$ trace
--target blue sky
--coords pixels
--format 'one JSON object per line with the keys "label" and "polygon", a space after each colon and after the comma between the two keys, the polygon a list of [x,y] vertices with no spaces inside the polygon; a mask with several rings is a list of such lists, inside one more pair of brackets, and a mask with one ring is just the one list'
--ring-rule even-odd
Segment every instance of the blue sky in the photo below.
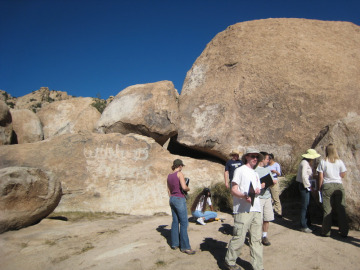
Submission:
{"label": "blue sky", "polygon": [[264,0],[152,0],[0,0],[0,89],[6,91],[17,98],[43,87],[48,87],[52,90],[65,91],[74,96],[107,98],[132,85],[167,80],[173,81],[176,89],[180,92],[187,72],[206,46],[216,34],[224,30],[230,25],[244,21],[271,18],[301,18],[325,20],[348,21],[360,25],[360,0],[304,0],[300,1]]}

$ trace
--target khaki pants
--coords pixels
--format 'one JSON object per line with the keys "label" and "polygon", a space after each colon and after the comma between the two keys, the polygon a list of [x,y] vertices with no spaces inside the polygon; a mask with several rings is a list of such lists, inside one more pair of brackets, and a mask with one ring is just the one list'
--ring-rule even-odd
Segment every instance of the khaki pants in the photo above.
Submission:
{"label": "khaki pants", "polygon": [[323,185],[322,189],[323,203],[324,214],[323,219],[322,230],[322,234],[326,235],[330,235],[330,233],[332,222],[332,217],[331,213],[333,207],[337,214],[339,228],[341,235],[346,236],[348,235],[349,228],[348,223],[347,217],[345,209],[346,206],[345,201],[345,194],[344,189],[342,184],[336,183],[329,183]]}
{"label": "khaki pants", "polygon": [[234,225],[233,238],[230,240],[225,258],[225,262],[229,265],[235,265],[236,261],[240,254],[241,247],[242,247],[245,241],[246,234],[249,230],[250,236],[249,242],[250,248],[250,255],[252,260],[251,263],[254,269],[255,270],[259,270],[263,269],[263,247],[261,242],[262,232],[262,225],[263,221],[261,212],[250,212],[248,213],[239,213],[234,215]]}
{"label": "khaki pants", "polygon": [[[279,187],[279,183],[278,181],[277,183],[270,187],[272,198],[274,202],[274,205],[273,205],[275,213],[279,215],[282,215],[282,209],[280,199],[279,197],[280,193]],[[277,180],[279,181],[279,179]]]}

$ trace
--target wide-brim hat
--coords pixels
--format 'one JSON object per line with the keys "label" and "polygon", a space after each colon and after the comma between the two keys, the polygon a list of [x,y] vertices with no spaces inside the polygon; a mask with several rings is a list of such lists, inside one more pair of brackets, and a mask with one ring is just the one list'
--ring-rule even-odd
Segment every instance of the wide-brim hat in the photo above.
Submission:
{"label": "wide-brim hat", "polygon": [[240,152],[237,150],[232,150],[229,155],[229,156],[238,155],[240,156]]}
{"label": "wide-brim hat", "polygon": [[251,153],[256,154],[260,154],[260,151],[256,150],[258,149],[252,148],[247,148],[245,154],[243,155],[253,154]]}
{"label": "wide-brim hat", "polygon": [[307,159],[314,159],[320,157],[321,155],[317,153],[315,149],[308,149],[306,153],[301,156]]}
{"label": "wide-brim hat", "polygon": [[178,159],[175,159],[173,162],[173,166],[185,166],[182,160]]}

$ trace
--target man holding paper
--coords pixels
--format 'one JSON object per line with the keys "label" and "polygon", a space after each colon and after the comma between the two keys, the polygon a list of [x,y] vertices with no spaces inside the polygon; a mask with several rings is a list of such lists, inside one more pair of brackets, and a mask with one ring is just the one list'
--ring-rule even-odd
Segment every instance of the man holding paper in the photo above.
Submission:
{"label": "man holding paper", "polygon": [[270,221],[274,221],[274,215],[272,203],[271,198],[270,186],[274,185],[274,179],[270,170],[267,166],[269,162],[269,154],[266,152],[260,152],[261,154],[260,158],[259,163],[255,170],[259,175],[262,187],[259,198],[260,199],[261,209],[263,214],[262,239],[262,245],[268,246],[271,244],[268,239],[267,235],[269,227]]}
{"label": "man holding paper", "polygon": [[260,193],[261,185],[258,173],[256,173],[254,169],[257,165],[260,152],[254,149],[248,149],[242,159],[245,165],[242,166],[236,169],[232,181],[231,193],[233,197],[234,228],[233,232],[233,236],[229,243],[225,259],[228,269],[232,270],[241,269],[236,264],[236,260],[240,254],[240,250],[245,241],[246,234],[249,232],[249,245],[251,250],[250,255],[252,259],[251,263],[254,269],[255,270],[259,270],[263,269],[263,247],[261,242],[262,224],[262,216],[260,203],[258,196]]}

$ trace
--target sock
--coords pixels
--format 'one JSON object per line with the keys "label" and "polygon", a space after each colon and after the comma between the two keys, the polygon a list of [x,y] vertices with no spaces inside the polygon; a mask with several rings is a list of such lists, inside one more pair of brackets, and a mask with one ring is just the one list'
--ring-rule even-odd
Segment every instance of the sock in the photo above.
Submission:
{"label": "sock", "polygon": [[267,232],[263,232],[262,235],[262,237],[267,237]]}

